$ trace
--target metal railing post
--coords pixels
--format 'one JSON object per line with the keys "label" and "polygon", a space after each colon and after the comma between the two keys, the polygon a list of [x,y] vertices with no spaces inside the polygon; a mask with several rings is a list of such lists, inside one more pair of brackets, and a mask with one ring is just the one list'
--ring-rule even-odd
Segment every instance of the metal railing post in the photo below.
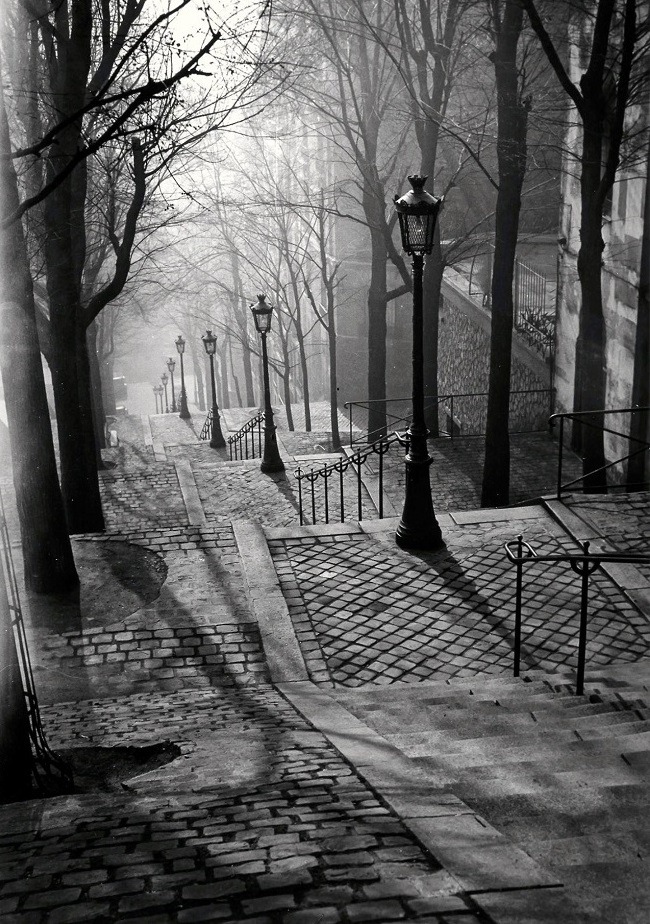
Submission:
{"label": "metal railing post", "polygon": [[321,473],[324,481],[325,499],[324,498],[325,514],[325,523],[329,525],[329,512],[328,489],[328,484],[330,473],[326,467]]}
{"label": "metal railing post", "polygon": [[577,695],[582,695],[584,690],[584,683],[586,656],[588,610],[588,596],[589,590],[590,564],[588,559],[590,544],[588,540],[583,543],[583,550],[585,559],[579,572],[581,575],[581,598],[580,621],[578,647],[578,659],[576,683],[576,691]]}
{"label": "metal railing post", "polygon": [[360,456],[358,460],[357,473],[357,489],[358,511],[358,520],[361,521],[362,519],[362,490],[361,467],[361,461]]}
{"label": "metal railing post", "polygon": [[521,630],[522,612],[521,614],[522,600],[523,568],[523,535],[520,534],[517,538],[517,548],[516,583],[515,606],[515,625],[514,648],[514,676],[519,678],[520,672],[521,638]]}
{"label": "metal railing post", "polygon": [[383,459],[384,455],[383,444],[380,445],[379,460],[379,464],[378,507],[379,519],[383,519]]}
{"label": "metal railing post", "polygon": [[312,517],[312,525],[316,524],[315,513],[315,480],[313,476],[313,469],[310,476],[311,490],[311,495]]}
{"label": "metal railing post", "polygon": [[562,487],[562,475],[563,457],[564,435],[564,417],[560,417],[559,443],[558,452],[558,463],[557,486],[557,499],[561,501]]}
{"label": "metal railing post", "polygon": [[340,496],[340,521],[341,523],[345,522],[345,513],[344,490],[344,482],[343,475],[344,471],[343,464],[343,458],[338,462],[339,468]]}
{"label": "metal railing post", "polygon": [[299,520],[301,527],[303,524],[303,515],[302,492],[302,471],[299,466],[297,470],[298,488],[299,512]]}

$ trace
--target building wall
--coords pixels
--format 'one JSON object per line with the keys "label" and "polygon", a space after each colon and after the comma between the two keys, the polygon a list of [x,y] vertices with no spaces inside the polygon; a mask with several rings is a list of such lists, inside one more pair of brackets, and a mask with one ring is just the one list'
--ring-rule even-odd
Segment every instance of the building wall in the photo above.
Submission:
{"label": "building wall", "polygon": [[[456,429],[463,433],[483,433],[485,426],[486,396],[489,379],[490,331],[490,314],[450,281],[443,280],[439,338],[439,395],[483,393],[481,398],[454,399],[453,414]],[[544,429],[551,411],[550,366],[514,334],[513,338],[512,393],[533,390],[538,394],[513,394],[511,405],[511,427],[512,431]],[[395,306],[388,316],[387,368],[387,396],[393,399],[409,397],[411,392],[411,371],[410,304],[407,299]],[[339,374],[341,405],[346,401],[363,400],[367,395],[367,344],[363,330],[338,337]],[[446,401],[441,409],[440,425],[446,430],[451,424],[451,401]]]}
{"label": "building wall", "polygon": [[[641,244],[643,234],[647,180],[644,166],[620,171],[612,190],[611,203],[603,224],[602,290],[606,345],[605,353],[606,385],[605,408],[610,409],[631,407],[635,356],[636,325],[639,300],[639,279]],[[565,152],[562,168],[558,287],[558,308],[555,375],[558,411],[571,411],[574,407],[576,354],[581,296],[577,267],[580,238],[581,211],[578,155],[582,145],[582,136],[578,118],[573,114],[567,121]],[[606,436],[606,454],[610,461],[629,452],[627,439]],[[571,76],[577,81],[586,63],[580,59],[580,47],[576,41],[570,61]],[[616,415],[608,418],[608,425],[627,433],[630,425],[630,415]],[[633,106],[628,113],[628,123],[638,126],[648,119],[648,113]]]}

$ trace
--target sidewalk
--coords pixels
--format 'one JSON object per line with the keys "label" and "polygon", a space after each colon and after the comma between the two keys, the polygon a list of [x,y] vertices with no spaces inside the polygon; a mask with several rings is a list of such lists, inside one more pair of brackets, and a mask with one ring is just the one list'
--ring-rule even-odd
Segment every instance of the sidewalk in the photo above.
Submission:
{"label": "sidewalk", "polygon": [[[507,924],[644,920],[621,914],[603,918],[593,900],[585,905],[579,885],[563,888],[564,875],[524,838],[501,832],[503,807],[493,813],[481,789],[461,787],[455,764],[440,765],[435,756],[451,738],[443,717],[463,703],[487,697],[486,711],[515,699],[563,718],[563,695],[537,680],[539,667],[556,672],[555,685],[570,686],[573,671],[575,594],[568,575],[530,575],[524,656],[531,683],[510,678],[512,576],[501,546],[519,532],[543,549],[567,547],[573,541],[553,516],[538,507],[441,515],[447,549],[437,555],[410,555],[394,546],[391,520],[298,529],[291,477],[260,475],[259,460],[230,464],[224,453],[196,443],[196,427],[163,414],[139,428],[131,417],[120,423],[122,444],[106,456],[115,465],[101,476],[108,528],[105,534],[73,540],[83,581],[80,599],[23,601],[45,731],[50,745],[74,759],[82,792],[0,807],[0,916],[3,921],[237,921],[300,924],[407,920]],[[610,580],[595,578],[589,669],[596,680],[612,661],[629,669],[648,652],[649,621]],[[611,709],[634,726],[641,744],[645,724],[623,697],[629,681],[619,680],[622,692]],[[629,765],[614,777],[644,798],[644,769]],[[423,696],[431,703],[414,740],[394,735],[393,715],[400,732],[421,713]],[[524,722],[507,714],[488,727],[515,732]],[[469,728],[487,726],[472,710]],[[588,776],[582,776],[582,799],[588,799]],[[308,440],[296,434],[297,453]]]}

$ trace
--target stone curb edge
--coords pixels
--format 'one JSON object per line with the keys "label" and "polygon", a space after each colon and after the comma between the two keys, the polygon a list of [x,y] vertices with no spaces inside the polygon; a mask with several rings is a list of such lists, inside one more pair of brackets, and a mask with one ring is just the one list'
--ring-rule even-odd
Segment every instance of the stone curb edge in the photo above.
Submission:
{"label": "stone curb edge", "polygon": [[233,520],[232,527],[242,566],[244,582],[253,617],[258,625],[272,681],[276,683],[307,680],[308,672],[295,633],[287,605],[283,595],[263,529],[257,521],[247,520]]}

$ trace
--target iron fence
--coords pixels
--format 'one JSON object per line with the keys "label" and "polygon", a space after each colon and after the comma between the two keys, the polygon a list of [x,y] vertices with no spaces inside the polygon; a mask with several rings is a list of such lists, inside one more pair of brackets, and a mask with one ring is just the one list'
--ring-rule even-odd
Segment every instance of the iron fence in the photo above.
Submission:
{"label": "iron fence", "polygon": [[208,413],[205,420],[201,431],[199,437],[200,440],[210,440],[212,436],[212,408]]}
{"label": "iron fence", "polygon": [[303,483],[309,483],[309,492],[312,524],[316,524],[316,485],[322,480],[324,496],[324,510],[323,519],[327,525],[330,521],[330,479],[337,475],[338,487],[340,496],[338,516],[341,523],[345,522],[345,506],[344,473],[349,469],[356,473],[356,496],[357,518],[360,522],[363,518],[363,481],[361,471],[362,466],[370,456],[378,457],[378,515],[381,520],[384,516],[383,493],[384,471],[383,458],[395,443],[408,446],[408,441],[404,435],[396,433],[376,441],[348,457],[342,456],[335,462],[306,472],[300,467],[294,472],[298,482],[298,493],[300,526],[305,524]]}
{"label": "iron fence", "polygon": [[[606,480],[610,476],[607,487],[631,489],[647,489],[650,485],[647,479],[634,477],[630,478],[630,462],[636,462],[650,450],[650,441],[631,435],[633,415],[643,415],[646,420],[650,413],[650,407],[630,407],[614,409],[577,412],[555,413],[549,419],[549,424],[552,428],[559,421],[557,484],[556,492],[558,500],[569,488],[584,490],[586,480],[602,473]],[[583,471],[582,475],[567,482],[562,482],[565,432],[567,422],[599,430],[618,440],[626,440],[635,447],[627,454],[620,456],[600,467],[589,471]],[[630,425],[627,432],[605,426],[604,419],[613,415],[630,415]],[[627,462],[627,471],[623,468]]]}
{"label": "iron fence", "polygon": [[[231,460],[253,459],[262,456],[262,424],[265,418],[264,412],[259,412],[256,416],[252,418],[227,440]],[[256,453],[256,441],[257,443],[257,456]]]}
{"label": "iron fence", "polygon": [[[513,328],[534,350],[546,358],[551,356],[554,348],[556,317],[555,306],[550,303],[548,280],[545,275],[520,259],[514,261],[513,300],[514,307]],[[491,306],[491,287],[493,268],[494,244],[488,244],[488,249],[476,255],[472,260],[469,276],[469,293],[471,297],[480,298],[483,306],[490,310]]]}
{"label": "iron fence", "polygon": [[650,555],[644,555],[624,553],[590,553],[590,541],[581,542],[581,553],[568,553],[538,554],[528,542],[524,541],[523,535],[519,535],[516,540],[505,543],[505,551],[509,561],[516,566],[514,643],[513,648],[513,672],[515,677],[520,676],[521,650],[523,572],[524,566],[533,564],[568,565],[581,580],[580,617],[578,631],[578,646],[576,680],[576,695],[582,695],[584,691],[588,626],[589,590],[590,577],[604,563],[620,563],[645,564],[650,563]]}
{"label": "iron fence", "polygon": [[[487,415],[488,392],[446,394],[437,396],[425,396],[425,416],[437,411],[438,434],[443,438],[452,439],[456,436],[480,436],[485,434]],[[512,391],[510,395],[510,433],[539,432],[547,428],[549,415],[553,412],[555,389],[524,389]],[[398,405],[413,401],[410,397],[346,402],[344,406],[348,411],[349,437],[350,445],[366,445],[381,437],[381,433],[374,431],[354,437],[353,418],[355,411],[366,411],[375,404]],[[386,409],[387,427],[392,430],[401,424],[408,427],[411,419],[411,412],[401,416]]]}

